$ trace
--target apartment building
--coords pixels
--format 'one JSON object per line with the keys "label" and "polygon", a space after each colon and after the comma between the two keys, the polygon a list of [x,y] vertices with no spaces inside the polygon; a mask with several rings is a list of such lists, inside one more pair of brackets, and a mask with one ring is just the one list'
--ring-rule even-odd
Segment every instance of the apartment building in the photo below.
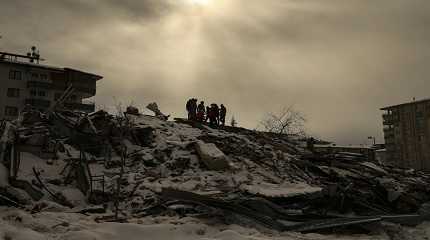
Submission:
{"label": "apartment building", "polygon": [[430,171],[430,99],[426,99],[426,100],[414,101],[398,105],[381,108],[384,112],[383,116],[384,134],[386,149],[386,162],[392,165],[407,168]]}
{"label": "apartment building", "polygon": [[103,78],[98,75],[70,68],[57,67],[40,64],[41,59],[39,54],[34,54],[22,55],[4,52],[0,52],[0,119],[12,119],[17,117],[19,113],[26,105],[30,105],[36,109],[45,110],[52,106],[56,100],[60,98],[68,87],[72,84],[73,92],[64,102],[64,106],[70,109],[86,112],[90,112],[94,111],[95,107],[94,103],[85,102],[85,99],[95,96],[96,92],[96,82]]}

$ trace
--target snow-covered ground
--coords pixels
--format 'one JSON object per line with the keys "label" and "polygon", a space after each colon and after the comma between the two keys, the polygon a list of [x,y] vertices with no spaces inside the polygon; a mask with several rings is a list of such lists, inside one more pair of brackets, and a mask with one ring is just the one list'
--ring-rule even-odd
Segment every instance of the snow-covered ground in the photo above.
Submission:
{"label": "snow-covered ground", "polygon": [[339,235],[303,234],[286,232],[282,233],[277,233],[264,229],[260,230],[233,225],[225,225],[213,222],[204,222],[193,218],[159,217],[155,218],[131,219],[129,223],[97,223],[93,220],[94,216],[90,217],[81,214],[60,212],[42,212],[35,214],[31,214],[25,211],[7,208],[0,208],[0,240],[43,240],[52,239],[75,240],[140,240],[144,239],[157,240],[270,240],[327,240],[331,239],[356,240],[373,239],[371,240],[408,239],[424,240],[430,238],[430,223],[424,223],[415,228],[405,228],[393,225],[381,229],[370,235]]}

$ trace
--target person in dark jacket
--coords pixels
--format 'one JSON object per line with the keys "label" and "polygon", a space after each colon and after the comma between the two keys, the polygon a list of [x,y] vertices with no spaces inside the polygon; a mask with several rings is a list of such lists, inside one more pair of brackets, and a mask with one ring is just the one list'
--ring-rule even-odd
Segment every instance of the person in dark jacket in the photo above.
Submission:
{"label": "person in dark jacket", "polygon": [[216,108],[215,104],[211,104],[211,106],[207,115],[207,116],[209,119],[209,123],[212,127],[217,125],[217,106]]}
{"label": "person in dark jacket", "polygon": [[197,121],[202,122],[204,121],[205,109],[204,103],[205,102],[201,101],[197,108]]}
{"label": "person in dark jacket", "polygon": [[191,116],[192,116],[191,120],[196,121],[197,119],[197,104],[198,100],[194,98],[191,104]]}
{"label": "person in dark jacket", "polygon": [[188,120],[192,120],[192,105],[191,107],[193,99],[189,99],[186,104],[186,110],[188,114]]}
{"label": "person in dark jacket", "polygon": [[216,127],[217,126],[219,125],[219,119],[220,113],[219,108],[217,104],[214,104],[213,110],[214,114],[214,119]]}
{"label": "person in dark jacket", "polygon": [[224,105],[222,104],[221,103],[219,117],[220,125],[225,126],[225,119],[227,110],[226,109]]}
{"label": "person in dark jacket", "polygon": [[186,105],[186,109],[188,113],[188,120],[196,121],[197,107],[197,99],[193,98],[189,100],[188,101]]}

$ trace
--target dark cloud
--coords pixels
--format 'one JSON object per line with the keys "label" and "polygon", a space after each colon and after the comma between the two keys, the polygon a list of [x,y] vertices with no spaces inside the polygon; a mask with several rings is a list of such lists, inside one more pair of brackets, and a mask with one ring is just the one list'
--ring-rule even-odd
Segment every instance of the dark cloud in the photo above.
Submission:
{"label": "dark cloud", "polygon": [[430,59],[430,33],[428,29],[430,22],[430,2],[423,0],[412,1],[396,0],[326,0],[212,0],[212,4],[207,7],[188,4],[186,0],[61,0],[18,0],[12,1],[0,0],[0,34],[4,36],[0,43],[2,50],[26,51],[27,47],[36,44],[50,64],[72,66],[104,75],[105,79],[100,83],[97,100],[100,105],[111,106],[117,101],[138,103],[141,107],[153,100],[158,101],[164,110],[179,115],[184,114],[184,101],[191,96],[202,96],[209,102],[216,101],[225,103],[241,124],[250,128],[255,128],[265,112],[278,110],[285,105],[294,105],[307,115],[309,132],[319,136],[344,143],[363,143],[369,135],[383,136],[379,107],[426,96],[430,87],[428,63]]}
{"label": "dark cloud", "polygon": [[100,5],[108,4],[107,7],[112,9],[115,11],[120,10],[125,11],[127,15],[138,20],[146,19],[151,18],[159,18],[164,16],[170,13],[175,10],[178,6],[172,2],[168,1],[158,0],[138,0],[140,1],[132,0],[120,0],[122,1],[114,0],[108,0],[104,1],[100,1]]}

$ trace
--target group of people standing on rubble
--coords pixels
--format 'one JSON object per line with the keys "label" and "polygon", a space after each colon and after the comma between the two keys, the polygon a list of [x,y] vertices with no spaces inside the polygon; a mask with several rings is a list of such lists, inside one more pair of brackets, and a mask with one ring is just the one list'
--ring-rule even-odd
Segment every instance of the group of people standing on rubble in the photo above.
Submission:
{"label": "group of people standing on rubble", "polygon": [[204,100],[198,104],[198,100],[196,98],[192,98],[187,101],[186,105],[186,109],[188,113],[188,120],[202,122],[202,123],[207,122],[212,126],[218,126],[220,125],[225,126],[225,119],[227,111],[224,105],[222,103],[219,108],[218,104],[213,103],[209,106],[205,106]]}

